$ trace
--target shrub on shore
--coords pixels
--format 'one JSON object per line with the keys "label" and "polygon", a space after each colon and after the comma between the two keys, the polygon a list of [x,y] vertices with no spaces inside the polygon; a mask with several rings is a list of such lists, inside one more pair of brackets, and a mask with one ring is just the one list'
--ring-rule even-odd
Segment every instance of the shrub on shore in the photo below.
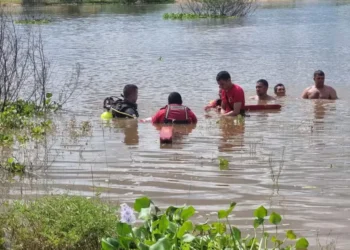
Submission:
{"label": "shrub on shore", "polygon": [[1,248],[1,242],[13,249],[49,249],[53,250],[64,249],[81,249],[92,250],[99,249],[101,244],[100,239],[107,235],[112,236],[116,233],[117,219],[115,209],[95,198],[88,199],[84,197],[70,196],[62,195],[64,196],[51,196],[40,198],[34,201],[16,201],[10,204],[2,204],[0,216],[0,238],[0,250]]}
{"label": "shrub on shore", "polygon": [[163,16],[164,19],[178,19],[182,20],[186,19],[207,18],[218,18],[239,17],[243,17],[254,11],[257,7],[256,0],[182,0],[180,3],[181,13],[165,13]]}

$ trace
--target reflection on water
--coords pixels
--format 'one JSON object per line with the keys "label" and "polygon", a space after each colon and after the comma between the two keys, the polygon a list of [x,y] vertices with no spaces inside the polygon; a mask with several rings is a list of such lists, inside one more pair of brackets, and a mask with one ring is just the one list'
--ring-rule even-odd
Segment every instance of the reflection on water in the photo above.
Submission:
{"label": "reflection on water", "polygon": [[321,123],[324,119],[326,114],[326,111],[332,112],[336,112],[336,101],[328,100],[313,100],[314,105],[314,116],[315,120],[319,120]]}
{"label": "reflection on water", "polygon": [[125,137],[123,142],[127,145],[137,145],[139,142],[138,125],[138,121],[135,119],[114,119],[113,121],[113,125],[117,130],[117,132],[122,133],[123,133]]}
{"label": "reflection on water", "polygon": [[313,104],[314,114],[313,125],[311,125],[311,132],[314,133],[318,134],[327,132],[327,128],[325,125],[325,119],[327,114],[331,114],[337,112],[336,107],[336,101],[328,100],[312,100]]}
{"label": "reflection on water", "polygon": [[[337,249],[348,249],[350,220],[349,213],[350,120],[349,83],[347,75],[350,58],[349,40],[350,4],[339,5],[340,1],[319,1],[308,4],[304,1],[289,1],[296,4],[296,8],[265,8],[244,19],[173,21],[162,20],[162,13],[176,11],[174,5],[144,6],[134,7],[103,5],[41,7],[24,11],[53,16],[53,22],[41,27],[46,49],[52,61],[57,82],[64,78],[76,61],[83,65],[82,82],[92,81],[91,86],[74,98],[66,108],[72,112],[56,118],[58,128],[54,138],[49,138],[47,145],[35,145],[27,152],[16,147],[15,153],[44,159],[27,179],[1,180],[2,198],[30,197],[50,193],[68,193],[92,196],[97,188],[103,189],[102,197],[112,201],[131,202],[140,195],[148,195],[160,206],[188,204],[196,206],[201,215],[224,208],[231,201],[237,201],[235,224],[247,228],[246,221],[251,219],[251,211],[259,205],[269,206],[284,216],[283,228],[296,229],[299,234],[311,237],[312,244],[318,228],[322,240],[331,232],[338,237]],[[139,85],[139,111],[142,118],[151,116],[162,106],[169,92],[178,91],[200,120],[195,127],[185,126],[176,128],[178,132],[172,146],[163,147],[159,141],[159,130],[152,125],[130,120],[117,120],[107,125],[99,119],[102,109],[101,101],[107,96],[118,94],[127,82]],[[217,96],[216,74],[221,70],[228,70],[234,79],[245,91],[246,96],[254,95],[256,79],[265,78],[271,83],[284,82],[289,96],[277,100],[282,106],[281,111],[251,112],[242,125],[215,116],[205,119],[204,105]],[[319,100],[302,100],[299,95],[311,82],[310,76],[317,69],[324,69],[327,75],[327,83],[336,89],[341,99],[334,102]],[[79,121],[91,121],[92,135],[70,139],[67,127],[73,113]],[[223,157],[230,162],[228,170],[220,171],[218,157]]]}
{"label": "reflection on water", "polygon": [[[193,131],[196,127],[197,126],[196,124],[182,125],[178,124],[174,124],[173,126],[172,124],[173,130],[173,139],[172,143],[160,143],[160,148],[165,148],[182,149],[184,145],[185,141],[185,140]],[[155,124],[153,125],[156,130],[160,132],[163,126],[168,126],[169,125]]]}
{"label": "reflection on water", "polygon": [[240,151],[242,148],[244,144],[244,134],[245,130],[244,121],[240,124],[235,124],[234,119],[230,117],[226,118],[224,118],[219,120],[219,129],[221,130],[220,137],[220,141],[218,147],[218,148],[220,152],[231,151]]}

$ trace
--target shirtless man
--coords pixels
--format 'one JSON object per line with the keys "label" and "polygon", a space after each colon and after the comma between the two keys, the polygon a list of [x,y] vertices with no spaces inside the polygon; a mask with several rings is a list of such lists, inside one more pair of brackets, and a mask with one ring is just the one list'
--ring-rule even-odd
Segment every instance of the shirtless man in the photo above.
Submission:
{"label": "shirtless man", "polygon": [[275,98],[267,94],[268,87],[268,83],[265,79],[261,79],[257,81],[256,86],[256,94],[258,95],[250,97],[250,99],[255,100],[262,101],[266,101],[275,100]]}
{"label": "shirtless man", "polygon": [[307,99],[332,99],[330,100],[338,99],[336,91],[331,87],[324,84],[325,79],[325,75],[323,71],[319,70],[318,70],[314,72],[314,79],[315,85],[310,87],[306,88],[302,94],[302,98]]}

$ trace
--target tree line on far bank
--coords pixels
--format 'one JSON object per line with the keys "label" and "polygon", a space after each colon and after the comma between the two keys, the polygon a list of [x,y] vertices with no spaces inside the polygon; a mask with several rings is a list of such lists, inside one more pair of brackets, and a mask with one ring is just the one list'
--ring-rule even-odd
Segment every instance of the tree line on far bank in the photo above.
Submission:
{"label": "tree line on far bank", "polygon": [[181,12],[179,13],[166,13],[167,15],[163,16],[167,19],[183,19],[204,18],[211,17],[209,18],[236,17],[240,17],[245,16],[250,13],[254,11],[256,7],[256,0],[182,0],[178,1],[174,0],[22,0],[22,5],[43,5],[66,4],[87,4],[91,3],[100,4],[112,3],[121,4],[131,4],[171,3],[178,2]]}
{"label": "tree line on far bank", "polygon": [[173,0],[22,0],[22,4],[25,5],[44,5],[65,4],[86,4],[90,3],[103,4],[109,3],[124,4],[131,4],[142,3],[146,4],[151,3],[171,3],[175,1]]}

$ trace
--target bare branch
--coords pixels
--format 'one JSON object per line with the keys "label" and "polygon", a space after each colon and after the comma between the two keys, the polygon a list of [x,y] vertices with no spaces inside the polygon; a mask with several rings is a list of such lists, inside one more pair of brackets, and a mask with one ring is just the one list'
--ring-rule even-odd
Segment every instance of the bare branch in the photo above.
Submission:
{"label": "bare branch", "polygon": [[181,11],[184,12],[189,12],[200,15],[203,13],[207,15],[211,15],[216,16],[214,15],[227,16],[236,16],[241,17],[245,16],[256,9],[256,0],[184,0],[180,3]]}
{"label": "bare branch", "polygon": [[49,90],[56,90],[59,95],[60,104],[63,105],[70,99],[78,86],[81,72],[81,68],[79,64],[76,65],[69,80],[63,85],[61,90],[57,90],[57,85],[52,82],[50,78],[51,74],[51,63],[45,54],[44,45],[41,29],[39,28],[28,27],[23,30],[19,30],[16,26],[12,16],[7,14],[0,8],[0,112],[4,111],[6,105],[19,99],[29,100],[34,101],[38,106],[46,108],[46,95]]}

